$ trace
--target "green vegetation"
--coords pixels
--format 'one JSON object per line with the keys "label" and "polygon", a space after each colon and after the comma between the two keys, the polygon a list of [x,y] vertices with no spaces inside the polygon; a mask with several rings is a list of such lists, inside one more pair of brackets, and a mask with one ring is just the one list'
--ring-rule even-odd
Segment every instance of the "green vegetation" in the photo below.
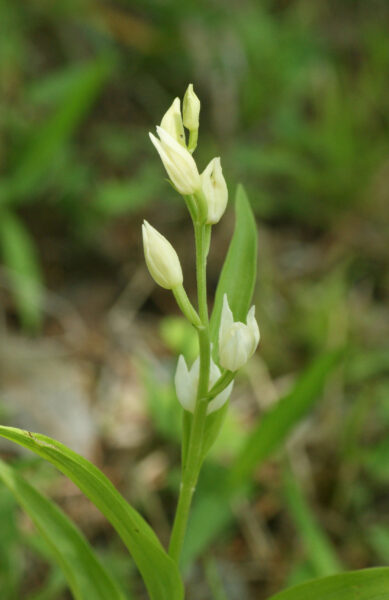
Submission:
{"label": "green vegetation", "polygon": [[[139,0],[51,2],[0,0],[0,408],[2,424],[15,424],[6,357],[8,340],[59,341],[62,356],[74,358],[89,386],[92,407],[115,376],[111,398],[139,396],[145,408],[136,422],[147,431],[121,447],[122,434],[109,401],[103,409],[109,416],[99,430],[97,461],[123,494],[110,501],[133,506],[150,521],[163,543],[155,542],[151,558],[137,557],[155,598],[163,598],[152,576],[162,562],[174,583],[178,575],[163,550],[179,484],[180,417],[171,378],[177,353],[193,361],[197,343],[191,328],[181,318],[169,316],[174,305],[142,275],[139,224],[145,216],[168,231],[182,260],[188,294],[195,291],[184,208],[167,182],[147,136],[175,96],[182,96],[190,80],[203,100],[198,161],[202,171],[209,155],[221,155],[230,193],[227,216],[214,238],[215,252],[209,262],[209,289],[216,306],[210,328],[215,343],[224,290],[235,289],[234,307],[241,317],[248,310],[239,303],[253,288],[252,271],[234,288],[235,276],[255,243],[242,189],[238,194],[239,247],[246,243],[246,255],[231,254],[218,289],[217,278],[234,224],[233,201],[238,182],[243,181],[255,215],[258,234],[258,281],[253,293],[262,337],[257,355],[237,380],[231,408],[202,473],[181,561],[191,598],[242,600],[321,598],[344,591],[339,572],[347,569],[349,580],[367,600],[374,584],[377,597],[389,598],[387,570],[364,571],[369,567],[386,567],[389,560],[389,523],[387,515],[389,398],[389,214],[388,210],[389,146],[389,6],[386,0],[208,2]],[[44,544],[18,510],[13,495],[34,497],[36,527],[50,530],[51,496],[63,510],[63,535],[76,535],[65,517],[72,492],[64,491],[54,476],[41,499],[34,495],[42,480],[39,469],[1,446],[0,478],[9,485],[0,488],[0,592],[2,600],[67,600],[66,581]],[[145,593],[124,551],[100,521],[84,523],[82,513],[76,521],[89,538],[93,567],[106,584],[132,598],[143,600]],[[166,465],[149,487],[137,476],[149,456]],[[20,433],[18,441],[53,458],[54,449]],[[303,586],[314,577],[324,577],[313,592]],[[220,425],[216,418],[209,433],[211,444]],[[135,313],[139,328],[129,326]],[[131,546],[131,532],[121,532]],[[154,318],[163,316],[159,330]]]}

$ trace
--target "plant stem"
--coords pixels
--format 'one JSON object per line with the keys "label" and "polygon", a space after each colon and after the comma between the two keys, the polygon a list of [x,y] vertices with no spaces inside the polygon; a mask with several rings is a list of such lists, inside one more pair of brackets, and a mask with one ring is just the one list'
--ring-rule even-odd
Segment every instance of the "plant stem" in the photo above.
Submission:
{"label": "plant stem", "polygon": [[190,130],[189,135],[188,148],[189,152],[193,153],[197,146],[198,136],[198,129],[196,130]]}
{"label": "plant stem", "polygon": [[183,196],[189,212],[193,222],[195,222],[197,217],[197,207],[195,199],[193,195],[186,195],[184,196]]}
{"label": "plant stem", "polygon": [[226,370],[220,377],[206,395],[208,400],[213,398],[223,391],[234,379],[236,375],[236,372]]}
{"label": "plant stem", "polygon": [[201,465],[201,455],[205,423],[208,403],[206,396],[209,385],[210,359],[210,346],[206,280],[206,261],[208,248],[207,231],[206,226],[195,223],[196,259],[196,268],[198,299],[198,311],[202,325],[198,328],[199,344],[200,366],[196,405],[193,416],[188,449],[186,460],[182,467],[182,478],[178,502],[169,548],[169,554],[178,564],[183,544],[191,505]]}
{"label": "plant stem", "polygon": [[198,314],[193,307],[189,299],[183,286],[180,285],[172,289],[173,294],[180,309],[187,319],[196,327],[200,327],[202,324]]}
{"label": "plant stem", "polygon": [[208,237],[208,229],[206,225],[201,225],[194,223],[195,234],[196,254],[196,272],[197,282],[198,304],[198,311],[204,328],[208,328],[208,324],[207,290],[206,273],[206,263],[209,244]]}

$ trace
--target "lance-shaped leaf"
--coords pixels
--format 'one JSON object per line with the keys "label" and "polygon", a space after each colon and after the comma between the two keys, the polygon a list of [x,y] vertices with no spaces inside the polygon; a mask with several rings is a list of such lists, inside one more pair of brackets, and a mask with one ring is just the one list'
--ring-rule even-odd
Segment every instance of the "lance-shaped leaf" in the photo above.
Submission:
{"label": "lance-shaped leaf", "polygon": [[340,574],[314,580],[291,588],[272,596],[269,600],[382,600],[388,600],[389,596],[389,568],[374,568]]}
{"label": "lance-shaped leaf", "polygon": [[75,600],[125,600],[125,597],[117,585],[111,578],[97,558],[85,538],[77,528],[59,508],[50,500],[42,495],[18,474],[17,471],[0,460],[0,479],[13,494],[19,503],[29,515],[42,536],[48,544],[51,550],[51,554],[65,574],[67,580]]}
{"label": "lance-shaped leaf", "polygon": [[235,202],[236,218],[235,229],[220,276],[215,297],[215,302],[210,322],[211,340],[214,344],[214,353],[216,353],[219,328],[224,294],[227,294],[229,304],[234,316],[235,320],[246,322],[247,313],[250,306],[256,278],[257,252],[257,233],[255,221],[248,198],[242,185],[238,185]]}
{"label": "lance-shaped leaf", "polygon": [[95,466],[87,460],[59,442],[41,434],[33,433],[10,427],[0,426],[0,435],[5,438],[31,450],[55,466],[78,486],[81,491],[85,494],[106,517],[118,533],[130,552],[142,576],[149,593],[151,600],[183,600],[183,587],[177,566],[166,553],[152,529],[136,510],[132,508],[116,489],[106,476]]}

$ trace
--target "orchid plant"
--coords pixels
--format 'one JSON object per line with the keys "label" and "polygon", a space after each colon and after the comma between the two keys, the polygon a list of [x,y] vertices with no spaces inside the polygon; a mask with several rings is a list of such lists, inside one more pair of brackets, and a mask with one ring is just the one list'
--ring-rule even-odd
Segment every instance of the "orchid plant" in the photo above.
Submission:
{"label": "orchid plant", "polygon": [[[234,320],[227,293],[223,293],[223,302],[218,337],[218,365],[212,356],[212,351],[208,307],[206,267],[211,238],[211,227],[220,221],[227,207],[228,192],[219,157],[213,158],[201,174],[192,155],[197,145],[199,124],[200,102],[193,90],[193,86],[189,85],[183,101],[183,113],[179,98],[175,99],[157,128],[159,139],[150,133],[151,140],[158,152],[172,184],[182,196],[187,206],[194,227],[197,285],[197,311],[190,300],[183,286],[183,274],[177,253],[169,242],[146,221],[142,227],[145,258],[150,274],[159,285],[172,291],[184,316],[196,328],[199,342],[199,356],[189,370],[183,356],[179,357],[175,380],[177,397],[184,410],[182,477],[178,502],[168,553],[178,563],[183,543],[191,504],[202,463],[215,438],[223,420],[218,418],[218,428],[212,427],[212,440],[207,425],[212,413],[220,412],[228,401],[232,390],[234,377],[256,350],[260,336],[255,314],[255,306],[251,307],[247,315],[247,324]],[[185,134],[185,128],[188,128],[188,143]]]}
{"label": "orchid plant", "polygon": [[[151,275],[157,284],[172,292],[183,315],[196,330],[199,343],[199,355],[189,367],[183,356],[179,356],[175,377],[176,394],[182,409],[182,462],[180,490],[168,549],[166,550],[148,523],[126,500],[97,467],[59,442],[44,435],[0,425],[0,435],[32,451],[52,464],[69,477],[108,519],[128,549],[142,577],[151,600],[183,600],[185,592],[180,566],[180,559],[187,530],[189,514],[200,471],[206,456],[221,431],[236,374],[256,351],[260,337],[254,306],[250,306],[256,275],[256,225],[246,194],[241,186],[237,189],[235,229],[219,279],[212,312],[208,312],[207,278],[206,273],[212,226],[219,222],[227,208],[228,192],[219,157],[213,158],[200,174],[193,156],[198,140],[200,102],[190,84],[183,100],[182,113],[180,100],[176,98],[157,128],[158,137],[149,134],[174,188],[182,195],[194,227],[197,300],[194,306],[185,290],[179,257],[170,242],[146,221],[142,227],[145,260]],[[53,558],[63,570],[74,598],[78,600],[125,600],[126,596],[113,576],[97,556],[83,535],[57,506],[23,478],[18,469],[0,460],[0,478],[28,514],[49,546]],[[253,431],[225,478],[224,490],[219,502],[227,503],[245,489],[257,464],[279,445],[319,392],[328,373],[337,361],[337,353],[330,354],[318,359],[295,387]],[[368,600],[389,597],[389,569],[383,568],[341,574],[312,581],[277,594],[271,600]]]}

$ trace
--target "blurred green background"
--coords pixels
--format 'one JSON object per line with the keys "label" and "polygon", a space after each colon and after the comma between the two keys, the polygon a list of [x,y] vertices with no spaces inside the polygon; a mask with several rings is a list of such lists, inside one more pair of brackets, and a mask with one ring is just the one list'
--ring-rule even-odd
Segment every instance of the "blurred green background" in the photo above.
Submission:
{"label": "blurred green background", "polygon": [[[190,222],[183,203],[166,182],[164,171],[148,137],[176,95],[182,97],[190,81],[203,103],[197,160],[201,171],[212,157],[220,155],[231,198],[228,213],[215,229],[209,268],[209,287],[212,296],[233,228],[233,196],[238,181],[244,183],[257,218],[259,237],[259,270],[255,301],[263,340],[255,358],[238,380],[227,425],[199,485],[205,488],[239,451],[247,435],[319,355],[337,347],[347,348],[337,370],[329,372],[317,405],[267,461],[249,475],[254,488],[233,507],[233,516],[217,524],[220,508],[205,491],[193,532],[207,531],[208,536],[190,534],[186,550],[188,598],[258,600],[288,584],[346,569],[388,564],[389,558],[389,517],[387,509],[389,474],[389,209],[389,3],[385,0],[290,0],[192,1],[0,0],[0,409],[2,421],[57,437],[97,462],[126,496],[144,512],[165,542],[174,507],[179,474],[179,412],[170,381],[178,351],[193,357],[194,345],[169,293],[154,286],[143,264],[139,224],[146,218],[171,240],[182,260],[188,293],[195,290]],[[0,491],[0,561],[0,592],[3,600],[68,599],[65,583],[26,518],[18,512],[11,497]],[[145,598],[136,575],[106,523],[72,487],[40,463],[3,445],[1,452],[58,501],[87,534],[120,578],[130,598]]]}

